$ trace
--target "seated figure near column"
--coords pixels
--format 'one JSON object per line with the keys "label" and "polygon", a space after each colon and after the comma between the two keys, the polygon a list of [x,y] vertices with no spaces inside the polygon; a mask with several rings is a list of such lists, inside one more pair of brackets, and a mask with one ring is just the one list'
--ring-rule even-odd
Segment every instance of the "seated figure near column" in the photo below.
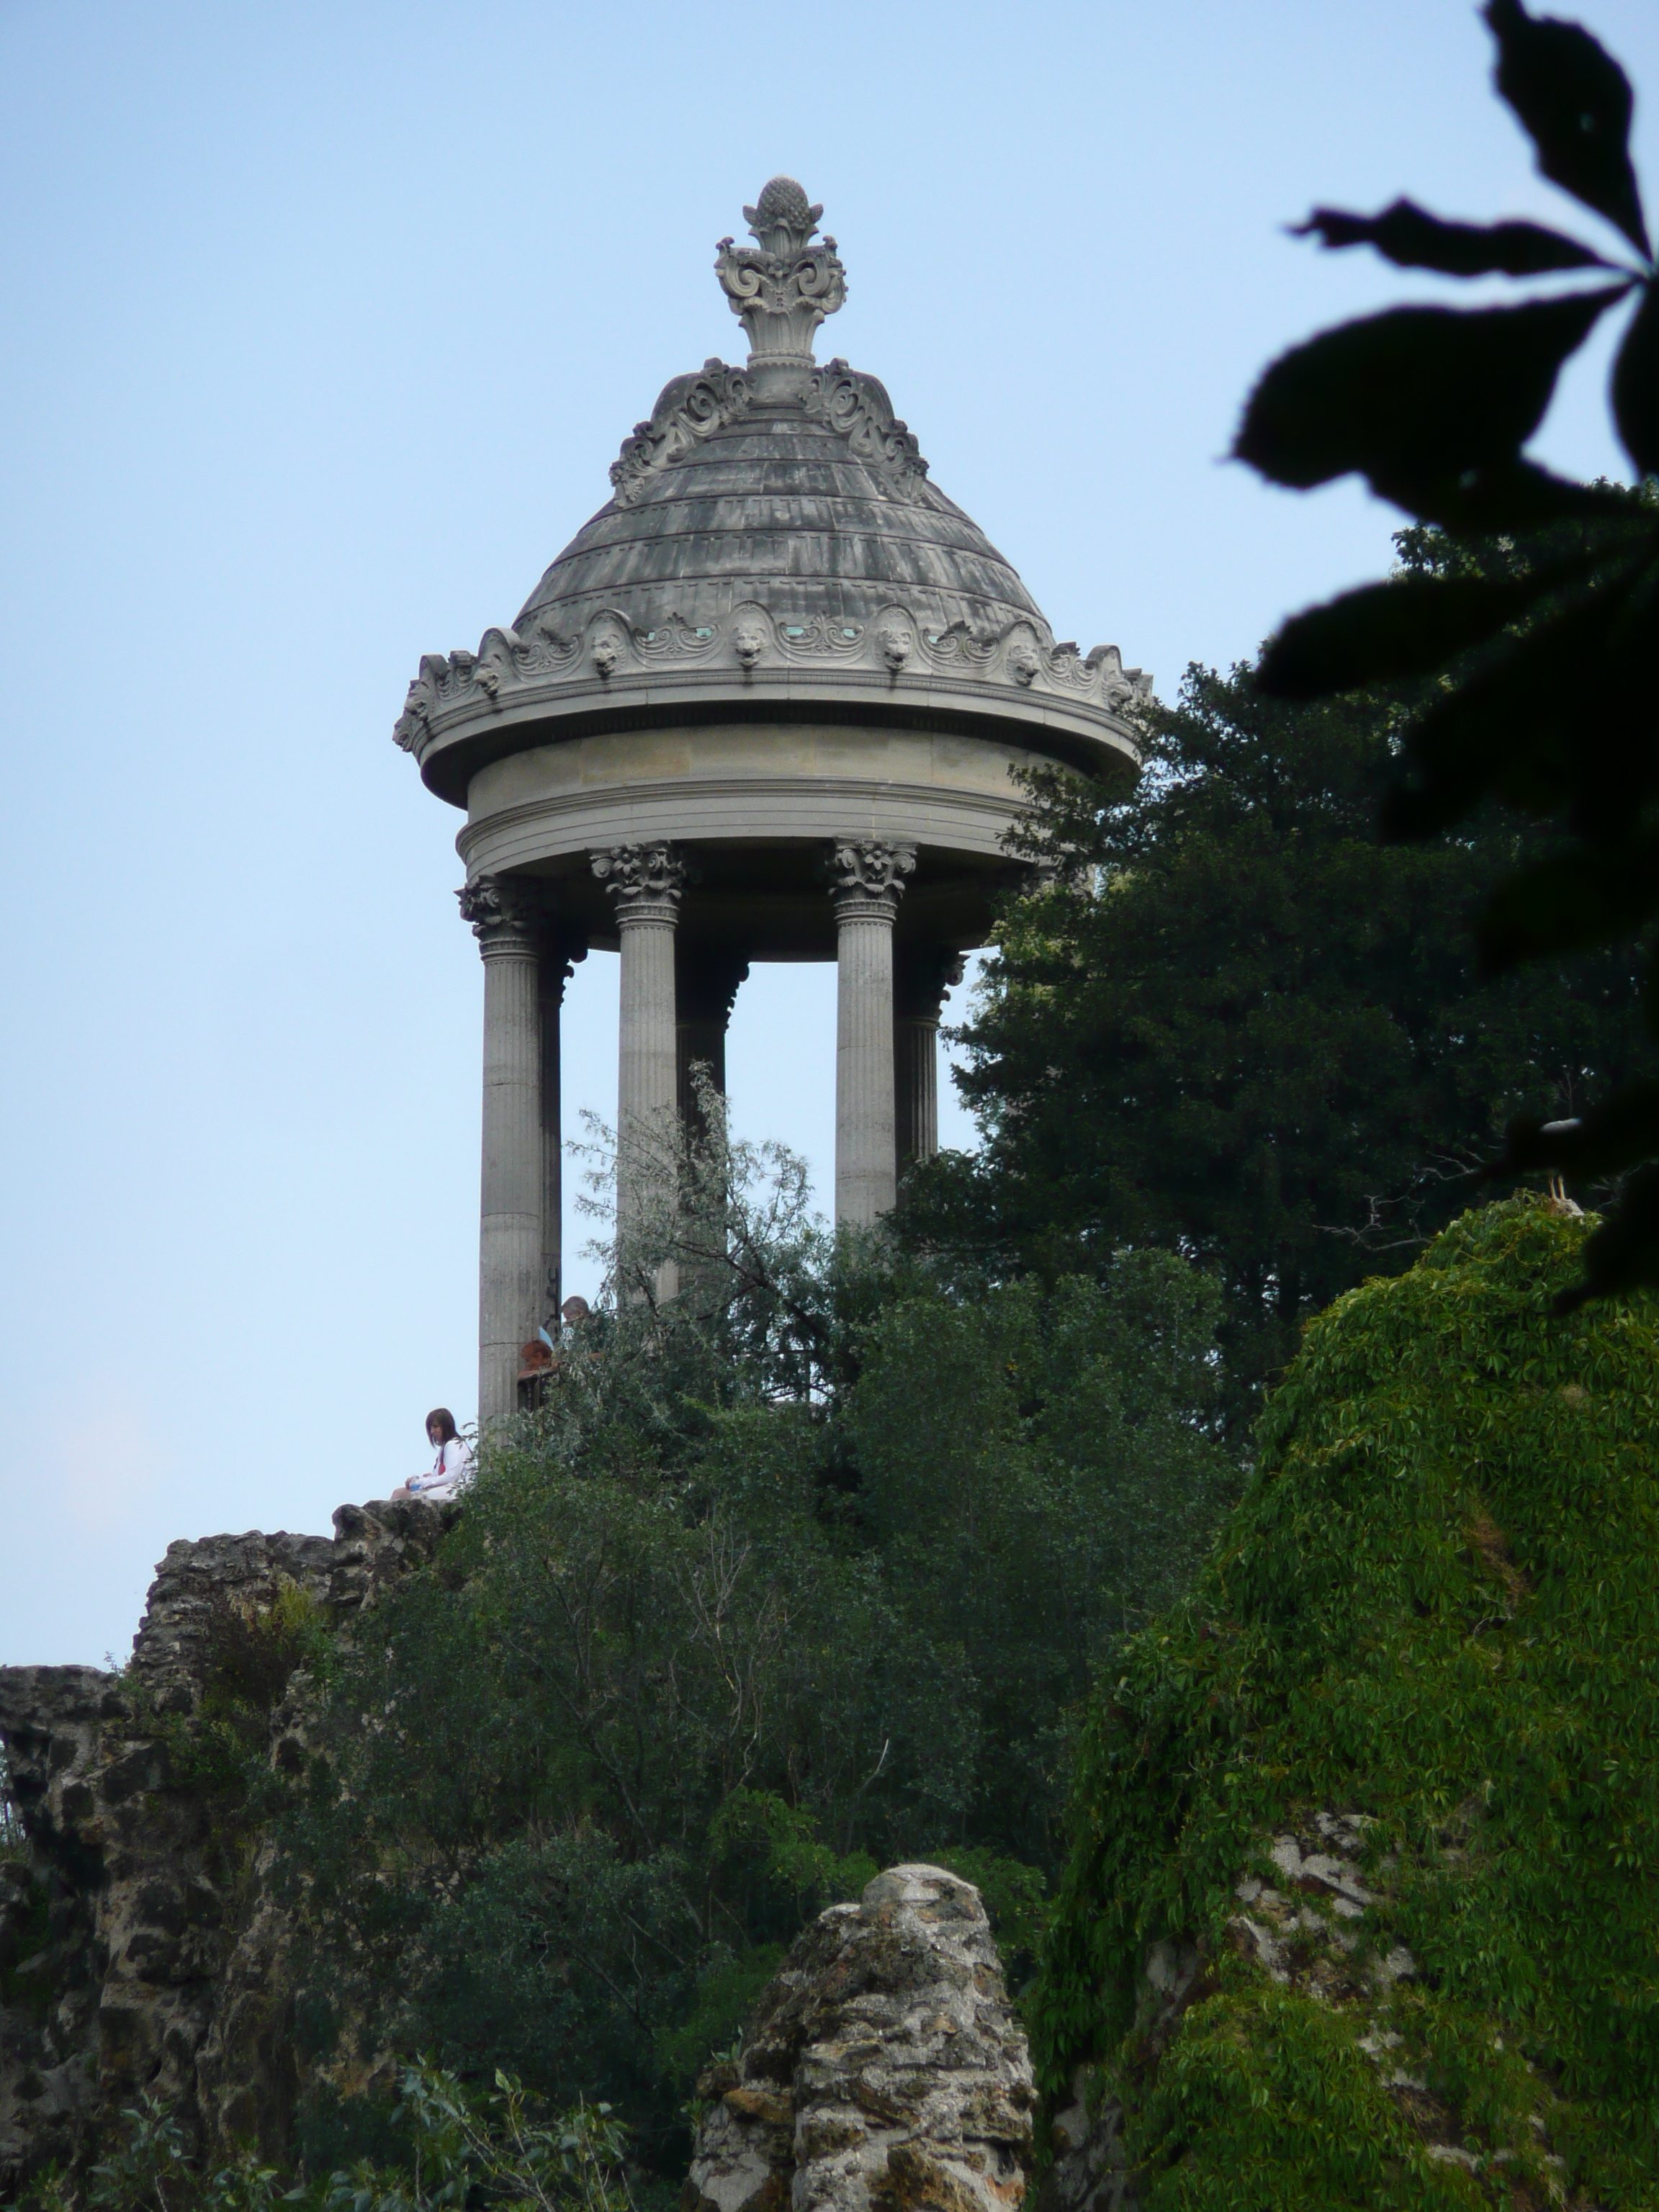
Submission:
{"label": "seated figure near column", "polygon": [[437,1407],[427,1416],[427,1437],[437,1453],[433,1468],[411,1479],[392,1493],[396,1501],[416,1497],[434,1504],[456,1495],[471,1479],[475,1459],[471,1447],[459,1435],[453,1417],[447,1408]]}

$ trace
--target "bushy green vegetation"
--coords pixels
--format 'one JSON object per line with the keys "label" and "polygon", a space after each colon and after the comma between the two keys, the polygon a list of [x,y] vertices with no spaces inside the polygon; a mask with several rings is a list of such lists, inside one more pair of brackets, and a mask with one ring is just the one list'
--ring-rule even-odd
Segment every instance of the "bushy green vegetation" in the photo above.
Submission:
{"label": "bushy green vegetation", "polygon": [[[1056,1840],[1069,1713],[1129,1627],[1182,1587],[1231,1488],[1231,1464],[1212,1433],[1216,1382],[1213,1285],[1173,1256],[1143,1253],[1057,1285],[952,1285],[874,1247],[798,1237],[744,1155],[722,1159],[721,1186],[744,1220],[679,1255],[681,1294],[662,1305],[626,1297],[575,1333],[544,1413],[490,1451],[437,1563],[374,1608],[348,1650],[319,1657],[324,1695],[309,1767],[274,1811],[290,1883],[310,1935],[297,2022],[309,2065],[348,2089],[378,2049],[432,2050],[469,2080],[506,2067],[558,2102],[602,2096],[628,2116],[647,2163],[672,2173],[685,2148],[683,2104],[710,2051],[726,2045],[805,1917],[901,1857],[942,1859],[983,1883],[1014,1963],[1035,1945]],[[368,2120],[363,2104],[323,2088],[307,2107],[308,2164],[337,2160]]]}
{"label": "bushy green vegetation", "polygon": [[124,2111],[110,2151],[82,2180],[69,2181],[57,2169],[38,2179],[23,2199],[23,2212],[272,2212],[280,2202],[315,2212],[436,2212],[453,2206],[501,2207],[503,2212],[629,2212],[632,2201],[624,2166],[626,2136],[606,2106],[580,2102],[562,2114],[544,2113],[515,2079],[498,2070],[490,2091],[471,2092],[453,2076],[424,2061],[404,2069],[393,2115],[400,2160],[388,2166],[367,2159],[290,2189],[277,2168],[248,2151],[204,2173],[191,2157],[184,2132],[165,2104],[148,2095]]}
{"label": "bushy green vegetation", "polygon": [[[1374,216],[1317,207],[1301,229],[1334,250],[1369,245],[1395,265],[1456,276],[1553,281],[1500,307],[1397,306],[1316,335],[1272,362],[1248,400],[1233,451],[1273,483],[1304,490],[1356,473],[1433,535],[1478,536],[1501,548],[1543,537],[1549,556],[1516,570],[1459,567],[1352,590],[1290,621],[1263,655],[1261,684],[1280,699],[1328,699],[1382,680],[1414,684],[1419,708],[1401,732],[1386,820],[1396,837],[1437,838],[1493,802],[1552,834],[1525,837],[1515,867],[1488,885],[1475,931],[1489,972],[1652,938],[1659,915],[1659,687],[1650,642],[1659,547],[1659,276],[1629,145],[1635,94],[1620,65],[1580,23],[1531,15],[1521,0],[1488,0],[1482,12],[1496,43],[1494,87],[1530,140],[1539,173],[1622,234],[1609,259],[1605,245],[1532,222],[1450,223],[1401,198]],[[1586,1249],[1581,1297],[1659,1284],[1659,1082],[1648,1078],[1554,1115],[1517,1115],[1506,1134],[1504,1170],[1607,1178],[1609,1212]],[[1531,452],[1563,368],[1604,319],[1633,306],[1618,337],[1607,390],[1613,425],[1641,490],[1559,478]],[[1601,282],[1561,289],[1560,272],[1594,272]],[[1649,1030],[1659,1042],[1659,994],[1648,994]]]}
{"label": "bushy green vegetation", "polygon": [[[1053,2087],[1079,2058],[1099,2059],[1127,2105],[1128,2155],[1146,2168],[1148,2208],[1535,2204],[1559,2197],[1626,2208],[1659,2203],[1659,1309],[1651,1299],[1559,1313],[1592,1224],[1539,1200],[1511,1200],[1459,1220],[1406,1275],[1351,1291],[1316,1321],[1260,1427],[1260,1463],[1188,1598],[1139,1635],[1103,1676],[1080,1738],[1071,1812],[1072,1844],[1035,2004],[1041,2066]],[[1273,1872],[1265,1844],[1319,1808],[1366,1815],[1376,1891],[1346,2000],[1274,1983],[1229,1939],[1241,1875]],[[1139,1971],[1151,1942],[1170,1938],[1206,1947],[1208,1969],[1162,2055],[1145,2042]],[[1482,2168],[1434,2154],[1360,2039],[1377,2026]],[[1415,1977],[1387,1987],[1363,1969],[1396,1944],[1410,1950]]]}
{"label": "bushy green vegetation", "polygon": [[[1083,1273],[1127,1244],[1182,1251],[1212,1271],[1224,1291],[1224,1334],[1241,1428],[1295,1352],[1305,1320],[1369,1274],[1401,1270],[1471,1199],[1469,1171],[1495,1151],[1512,1115],[1570,1116],[1589,1096],[1652,1065],[1635,948],[1561,952],[1497,982],[1483,979],[1473,923],[1480,900],[1543,842],[1539,835],[1486,816],[1423,845],[1386,843],[1379,823],[1415,692],[1397,685],[1310,704],[1266,698],[1249,666],[1188,670],[1177,706],[1152,713],[1140,783],[1124,797],[1058,775],[1040,781],[1029,845],[1061,860],[1061,876],[1011,905],[964,1039],[969,1065],[959,1080],[986,1139],[978,1153],[946,1155],[909,1179],[902,1224],[916,1246],[964,1252],[1003,1272]],[[1401,534],[1403,574],[1457,575],[1471,566],[1520,573],[1550,550],[1543,540],[1500,547],[1421,530]]]}

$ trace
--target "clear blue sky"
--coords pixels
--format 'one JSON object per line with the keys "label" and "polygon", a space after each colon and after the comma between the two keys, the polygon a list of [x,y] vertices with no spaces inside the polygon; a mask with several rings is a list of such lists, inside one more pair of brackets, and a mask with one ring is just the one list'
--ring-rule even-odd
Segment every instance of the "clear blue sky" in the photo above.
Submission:
{"label": "clear blue sky", "polygon": [[[5,782],[4,1404],[0,1661],[94,1661],[126,1650],[151,1569],[169,1538],[252,1527],[322,1529],[341,1500],[383,1494],[422,1459],[421,1414],[439,1400],[473,1413],[480,966],[454,908],[456,815],[428,795],[389,735],[416,659],[510,618],[543,568],[605,496],[607,465],[666,378],[743,344],[710,273],[714,246],[775,170],[801,178],[840,243],[851,293],[823,347],[883,377],[945,488],[1017,564],[1062,638],[1115,642],[1172,690],[1186,662],[1247,655],[1286,610],[1382,567],[1396,518],[1350,487],[1296,500],[1221,462],[1243,392],[1283,343],[1369,303],[1437,289],[1284,236],[1315,200],[1374,208],[1401,189],[1457,216],[1565,212],[1487,88],[1488,38],[1467,0],[933,4],[702,12],[660,4],[216,4],[10,0],[0,9]],[[831,972],[771,969],[739,996],[731,1063],[738,1124],[829,1162],[833,1010]],[[615,958],[595,955],[571,988],[566,1109],[613,1109]],[[1659,15],[1647,0],[1595,0],[1585,13],[1651,95],[1638,114],[1645,172],[1659,195]],[[1565,391],[1543,450],[1571,470],[1617,472],[1595,362]]]}

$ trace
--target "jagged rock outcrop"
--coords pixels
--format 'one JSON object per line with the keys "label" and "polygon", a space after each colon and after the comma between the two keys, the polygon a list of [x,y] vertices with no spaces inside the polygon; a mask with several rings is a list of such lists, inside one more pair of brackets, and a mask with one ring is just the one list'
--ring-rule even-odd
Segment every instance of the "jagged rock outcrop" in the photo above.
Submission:
{"label": "jagged rock outcrop", "polygon": [[302,1645],[283,1630],[308,1620],[342,1632],[389,1583],[429,1557],[455,1509],[415,1502],[341,1508],[332,1538],[255,1534],[173,1543],[158,1568],[129,1666],[120,1674],[79,1666],[0,1668],[0,1735],[28,1844],[28,1863],[0,1865],[0,2202],[48,2160],[74,2160],[106,2113],[146,2089],[167,2100],[204,2148],[218,2150],[237,2138],[274,2144],[286,2131],[293,2085],[283,1957],[287,1923],[260,1881],[264,1865],[216,1787],[209,1720],[227,1680],[242,1726],[264,1731],[272,1760],[291,1764],[303,1735],[303,1678],[290,1679]]}
{"label": "jagged rock outcrop", "polygon": [[1025,2038],[1009,2005],[984,1906],[974,1887],[939,1867],[907,1864],[884,1871],[866,1888],[860,1903],[831,1907],[799,1939],[754,2010],[738,2058],[710,2069],[697,2085],[704,2105],[683,2212],[1015,2212],[1024,2196],[1031,2162],[1034,2081]]}

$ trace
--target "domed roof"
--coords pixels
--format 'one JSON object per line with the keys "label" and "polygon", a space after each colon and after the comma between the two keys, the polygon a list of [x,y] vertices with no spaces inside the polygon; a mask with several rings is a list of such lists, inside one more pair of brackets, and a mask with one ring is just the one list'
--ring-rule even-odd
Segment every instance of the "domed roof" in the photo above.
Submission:
{"label": "domed roof", "polygon": [[816,363],[812,334],[846,295],[834,238],[814,239],[820,213],[793,179],[779,178],[744,211],[756,246],[720,241],[715,272],[750,342],[745,368],[715,360],[669,384],[611,466],[612,496],[554,561],[509,629],[488,631],[477,653],[425,657],[395,733],[434,790],[461,801],[468,776],[486,758],[582,729],[741,716],[841,715],[968,728],[984,717],[1039,726],[1074,757],[1123,752],[1131,711],[1151,680],[1123,668],[1115,647],[1060,646],[1016,572],[968,516],[932,483],[916,441],[878,380],[837,360]]}
{"label": "domed roof", "polygon": [[717,361],[667,388],[649,423],[641,425],[616,468],[617,493],[550,565],[514,624],[521,633],[542,622],[572,629],[606,606],[646,630],[677,617],[692,628],[714,623],[751,599],[808,622],[866,623],[896,599],[937,632],[962,623],[977,633],[1042,616],[1015,570],[966,514],[934,486],[880,385],[835,360],[781,402],[757,402],[748,378]]}

